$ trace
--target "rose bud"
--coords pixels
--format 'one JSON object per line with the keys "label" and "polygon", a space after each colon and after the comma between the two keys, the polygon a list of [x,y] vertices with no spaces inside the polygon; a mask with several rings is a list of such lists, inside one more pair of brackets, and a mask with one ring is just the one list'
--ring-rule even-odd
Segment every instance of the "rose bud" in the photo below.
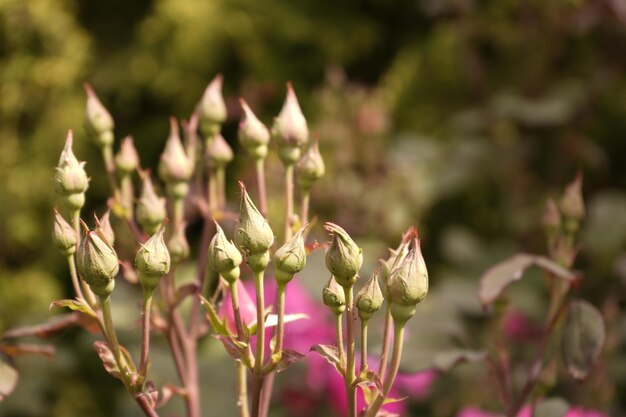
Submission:
{"label": "rose bud", "polygon": [[415,311],[415,306],[424,299],[428,291],[428,274],[424,260],[421,251],[419,240],[416,236],[411,243],[411,246],[407,255],[402,261],[392,272],[388,282],[389,300],[391,303],[391,313],[395,320],[401,322],[405,322],[412,317]]}
{"label": "rose bud", "polygon": [[90,85],[85,82],[84,87],[87,94],[86,112],[85,114],[84,125],[86,133],[98,147],[103,148],[113,145],[114,137],[113,131],[114,127],[114,122],[112,116],[103,105]]}
{"label": "rose bud", "polygon": [[163,235],[165,227],[164,224],[146,243],[142,244],[135,257],[135,268],[139,275],[139,281],[143,289],[152,290],[158,285],[161,278],[170,271],[170,254],[164,240]]}
{"label": "rose bud", "polygon": [[559,206],[564,219],[563,224],[565,231],[569,233],[575,233],[578,229],[580,222],[585,217],[585,207],[582,192],[582,174],[578,173],[573,181],[565,187],[565,191],[559,203]]}
{"label": "rose bud", "polygon": [[328,269],[333,275],[338,283],[345,288],[352,286],[356,281],[358,272],[362,264],[363,260],[362,249],[358,247],[345,230],[333,223],[327,222],[324,227],[333,237],[330,247],[326,253],[325,262]]}
{"label": "rose bud", "polygon": [[64,256],[68,257],[76,252],[76,246],[78,239],[75,231],[69,223],[61,216],[59,212],[55,209],[54,211],[55,215],[55,220],[53,236],[53,242],[59,249]]}
{"label": "rose bud", "polygon": [[274,241],[274,235],[271,228],[266,220],[253,203],[246,190],[244,183],[240,181],[239,184],[241,192],[241,200],[239,217],[235,225],[234,240],[235,244],[247,257],[247,261],[250,267],[256,272],[263,271],[269,262],[269,255],[268,251]]}
{"label": "rose bud", "polygon": [[110,222],[110,210],[107,210],[100,219],[94,216],[96,220],[96,224],[106,238],[110,245],[113,246],[115,242],[115,237],[113,229]]}
{"label": "rose bud", "polygon": [[208,167],[223,167],[233,160],[233,151],[229,145],[220,133],[216,133],[208,140],[205,152],[206,159]]}
{"label": "rose bud", "polygon": [[166,184],[169,190],[174,198],[182,198],[187,194],[188,188],[187,183],[193,174],[194,168],[194,163],[187,155],[178,132],[178,125],[175,118],[170,118],[170,131],[158,168],[160,177]]}
{"label": "rose bud", "polygon": [[378,271],[376,271],[370,278],[357,294],[355,299],[360,319],[366,321],[370,319],[376,311],[378,311],[382,305],[384,298],[378,282]]}
{"label": "rose bud", "polygon": [[90,287],[95,294],[101,297],[106,297],[110,295],[114,288],[115,283],[114,279],[118,272],[119,268],[119,260],[115,251],[99,228],[94,231],[89,230],[83,221],[82,223],[85,233],[81,242],[76,255],[76,263],[78,274]]}
{"label": "rose bud", "polygon": [[84,204],[85,199],[84,194],[88,187],[89,180],[84,168],[85,162],[79,162],[72,151],[73,137],[72,131],[69,129],[64,149],[61,154],[58,165],[55,169],[54,184],[55,190],[62,198],[62,202],[72,211],[80,210]]}
{"label": "rose bud", "polygon": [[287,284],[293,277],[297,273],[303,270],[306,264],[306,253],[303,234],[308,227],[308,222],[297,231],[295,235],[275,252],[273,258],[275,266],[275,278],[279,286]]}
{"label": "rose bud", "polygon": [[200,125],[201,133],[207,137],[214,135],[220,131],[220,125],[225,122],[227,115],[227,111],[222,92],[223,78],[221,74],[217,74],[209,84],[205,90],[198,107],[199,113]]}
{"label": "rose bud", "polygon": [[325,305],[328,306],[335,315],[341,315],[345,310],[345,294],[344,290],[336,281],[332,275],[331,277],[325,286],[323,290],[322,298]]}
{"label": "rose bud", "polygon": [[132,136],[127,136],[122,141],[119,150],[114,159],[116,170],[120,176],[124,176],[132,174],[139,166],[139,155],[134,145]]}
{"label": "rose bud", "polygon": [[325,166],[319,150],[318,139],[316,135],[313,142],[309,148],[299,160],[296,166],[298,174],[300,188],[306,192],[310,191],[315,182],[325,175]]}
{"label": "rose bud", "polygon": [[136,206],[136,214],[137,220],[143,231],[151,235],[157,231],[165,220],[167,215],[165,198],[157,196],[149,174],[149,172],[141,173],[142,181],[142,189],[141,194]]}
{"label": "rose bud", "polygon": [[181,224],[180,228],[174,231],[167,243],[167,247],[169,251],[171,258],[172,262],[177,264],[181,262],[189,257],[190,249],[188,241],[185,234],[185,225]]}
{"label": "rose bud", "polygon": [[240,275],[240,270],[239,266],[242,262],[242,258],[241,254],[235,245],[227,239],[222,228],[215,222],[216,228],[216,232],[208,247],[208,252],[207,263],[210,268],[220,274],[224,279],[230,283],[236,282]]}
{"label": "rose bud", "polygon": [[291,165],[297,162],[301,155],[301,151],[300,147],[305,144],[308,140],[309,133],[307,123],[302,112],[297,98],[291,83],[287,83],[287,93],[285,101],[281,110],[272,127],[272,136],[276,139],[279,149],[279,156],[285,165]]}
{"label": "rose bud", "polygon": [[270,133],[266,126],[260,121],[247,104],[244,99],[239,99],[244,113],[244,115],[239,125],[238,136],[242,146],[250,154],[253,159],[257,160],[264,159],[268,152],[268,146],[270,139]]}

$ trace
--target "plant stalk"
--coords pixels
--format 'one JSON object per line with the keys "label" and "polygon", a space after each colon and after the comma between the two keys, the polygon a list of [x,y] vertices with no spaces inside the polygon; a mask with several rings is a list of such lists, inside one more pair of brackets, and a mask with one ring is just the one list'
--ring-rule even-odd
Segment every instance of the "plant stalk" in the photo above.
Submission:
{"label": "plant stalk", "polygon": [[258,195],[259,199],[259,207],[261,214],[266,218],[268,214],[267,199],[266,192],[265,169],[265,158],[255,160]]}
{"label": "plant stalk", "polygon": [[383,343],[382,347],[378,373],[381,380],[385,380],[384,379],[387,369],[388,363],[387,359],[388,359],[389,346],[392,335],[391,336],[392,328],[392,324],[391,307],[390,303],[386,303],[386,312],[384,328],[383,335]]}
{"label": "plant stalk", "polygon": [[286,202],[285,207],[284,242],[288,241],[292,235],[292,226],[294,199],[293,193],[294,187],[294,164],[290,164],[285,166],[285,198]]}
{"label": "plant stalk", "polygon": [[356,390],[352,385],[356,377],[355,374],[355,345],[354,322],[353,287],[346,288],[344,287],[345,298],[346,302],[347,356],[346,370],[344,375],[346,395],[348,410],[348,417],[357,417]]}
{"label": "plant stalk", "polygon": [[147,374],[148,358],[149,354],[150,334],[150,319],[151,307],[154,291],[154,289],[143,289],[143,302],[141,314],[141,331],[142,335],[141,342],[141,350],[139,372],[140,375],[145,377]]}

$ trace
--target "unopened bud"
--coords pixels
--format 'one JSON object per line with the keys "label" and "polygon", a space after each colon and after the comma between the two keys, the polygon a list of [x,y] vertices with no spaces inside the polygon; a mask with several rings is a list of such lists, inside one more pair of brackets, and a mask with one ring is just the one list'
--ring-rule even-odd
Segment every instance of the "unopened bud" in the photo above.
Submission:
{"label": "unopened bud", "polygon": [[303,270],[306,264],[306,253],[304,241],[304,233],[308,226],[308,222],[297,231],[295,235],[275,252],[273,258],[275,266],[275,279],[279,285],[286,285],[293,277],[297,273]]}
{"label": "unopened bud", "polygon": [[208,167],[223,167],[233,160],[233,151],[229,145],[220,133],[216,133],[207,140],[207,144],[205,154]]}
{"label": "unopened bud", "polygon": [[220,274],[224,279],[230,283],[234,282],[239,278],[240,272],[239,266],[242,262],[242,258],[241,254],[235,245],[227,239],[222,229],[216,221],[216,233],[210,243],[208,249],[208,253],[207,262],[209,267]]}
{"label": "unopened bud", "polygon": [[133,142],[133,138],[131,136],[127,136],[122,141],[119,150],[114,159],[116,170],[121,176],[129,175],[139,167],[139,156]]}
{"label": "unopened bud", "polygon": [[428,274],[424,260],[421,251],[419,240],[416,236],[411,243],[409,251],[407,255],[402,261],[392,272],[389,280],[388,287],[390,301],[392,305],[392,315],[394,319],[400,322],[404,322],[412,317],[415,310],[415,306],[424,299],[428,291]]}
{"label": "unopened bud", "polygon": [[268,146],[270,139],[270,133],[266,126],[260,121],[247,104],[244,99],[239,99],[244,113],[244,115],[239,125],[238,137],[241,144],[251,156],[254,160],[264,159],[268,152]]}
{"label": "unopened bud", "polygon": [[227,111],[222,92],[223,78],[221,74],[217,74],[206,88],[199,104],[200,129],[203,134],[208,137],[220,131],[220,125],[225,122],[227,115]]}
{"label": "unopened bud", "polygon": [[188,156],[183,146],[179,133],[178,124],[175,118],[170,118],[170,132],[163,153],[162,153],[158,169],[161,179],[168,185],[168,189],[174,191],[181,191],[175,193],[174,198],[183,198],[189,188],[181,187],[181,190],[177,190],[176,185],[181,184],[186,186],[193,173],[194,167],[194,163]]}
{"label": "unopened bud", "polygon": [[85,82],[84,87],[87,94],[87,100],[84,124],[86,132],[98,147],[102,148],[113,145],[114,137],[113,131],[114,127],[114,122],[111,115],[98,98],[96,94],[90,85]]}
{"label": "unopened bud", "polygon": [[559,230],[561,225],[561,216],[559,210],[555,201],[551,198],[547,200],[545,208],[542,217],[542,224],[545,230],[546,234],[550,237],[554,237]]}
{"label": "unopened bud", "polygon": [[151,235],[157,231],[165,220],[167,215],[165,198],[158,196],[155,191],[149,173],[141,173],[142,181],[142,191],[136,207],[136,214],[137,220],[143,231]]}
{"label": "unopened bud", "polygon": [[410,227],[403,235],[400,245],[395,249],[389,249],[390,255],[386,260],[380,260],[381,267],[380,270],[380,275],[384,284],[385,290],[386,291],[388,282],[392,271],[401,263],[408,253],[411,241],[417,236],[417,231],[414,227]]}
{"label": "unopened bud", "polygon": [[253,203],[247,192],[244,184],[240,180],[241,200],[239,217],[235,226],[234,241],[239,250],[247,255],[247,262],[253,270],[259,271],[264,269],[269,261],[269,256],[268,251],[274,241],[274,235],[271,228],[266,220]]}
{"label": "unopened bud", "polygon": [[173,263],[177,264],[181,262],[189,257],[190,249],[188,241],[185,234],[185,225],[183,224],[179,229],[174,231],[167,243],[167,247],[168,249]]}
{"label": "unopened bud", "polygon": [[78,273],[83,280],[88,284],[94,293],[102,297],[110,295],[113,290],[115,283],[114,279],[118,273],[119,267],[119,260],[115,251],[102,232],[98,227],[93,231],[89,230],[86,225],[82,222],[85,233],[77,252],[76,257],[76,264]]}
{"label": "unopened bud", "polygon": [[165,227],[164,224],[146,243],[142,244],[135,257],[135,268],[139,275],[139,280],[142,287],[150,290],[156,288],[161,278],[170,271],[170,254],[164,240],[163,235]]}
{"label": "unopened bud", "polygon": [[59,212],[55,209],[55,220],[53,236],[53,241],[56,247],[58,247],[62,254],[67,257],[75,253],[76,251],[76,246],[78,239],[75,231],[71,225],[61,216]]}
{"label": "unopened bud", "polygon": [[73,137],[71,129],[68,133],[65,146],[61,154],[57,168],[55,170],[54,182],[55,190],[61,197],[64,204],[72,211],[80,210],[84,204],[84,193],[88,187],[89,180],[84,168],[85,162],[79,162],[72,151]]}
{"label": "unopened bud", "polygon": [[585,207],[582,192],[582,174],[579,172],[571,183],[566,186],[564,193],[559,203],[559,206],[564,219],[563,225],[566,232],[575,233],[580,225],[580,221],[585,217]]}
{"label": "unopened bud", "polygon": [[323,226],[328,232],[332,234],[333,239],[329,248],[326,253],[325,262],[328,269],[332,273],[339,284],[344,287],[351,287],[356,281],[358,272],[362,264],[363,260],[362,249],[358,247],[345,230],[333,223],[328,222]]}
{"label": "unopened bud", "polygon": [[341,315],[345,310],[345,293],[343,287],[338,284],[333,276],[331,277],[325,286],[323,290],[322,298],[325,305],[328,306],[335,315]]}
{"label": "unopened bud", "polygon": [[376,271],[370,278],[357,294],[355,299],[356,303],[355,303],[359,313],[361,320],[366,321],[370,319],[376,311],[377,312],[380,308],[384,300],[383,295],[378,282],[378,271]]}
{"label": "unopened bud", "polygon": [[292,87],[291,83],[287,83],[287,93],[285,101],[281,110],[272,127],[272,135],[277,139],[279,156],[285,165],[295,164],[300,157],[301,151],[300,147],[305,144],[308,140],[309,133],[307,123],[302,112],[296,95]]}
{"label": "unopened bud", "polygon": [[110,221],[110,210],[107,210],[99,220],[96,216],[96,224],[111,246],[113,246],[115,242],[115,235],[112,227]]}
{"label": "unopened bud", "polygon": [[300,187],[303,191],[307,192],[311,189],[315,182],[325,175],[325,165],[319,150],[318,138],[315,137],[314,141],[309,148],[299,160],[297,164],[297,169]]}

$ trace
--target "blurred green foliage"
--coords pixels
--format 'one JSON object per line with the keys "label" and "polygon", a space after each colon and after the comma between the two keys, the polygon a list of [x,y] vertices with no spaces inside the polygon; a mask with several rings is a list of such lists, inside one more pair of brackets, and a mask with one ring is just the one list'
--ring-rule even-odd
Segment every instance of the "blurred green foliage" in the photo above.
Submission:
{"label": "blurred green foliage", "polygon": [[[584,171],[589,216],[583,231],[582,255],[577,266],[587,274],[579,293],[603,309],[609,330],[606,362],[586,388],[566,384],[557,389],[587,406],[624,414],[626,381],[626,316],[622,310],[626,277],[626,120],[626,7],[618,0],[425,0],[320,2],[315,0],[250,2],[246,1],[141,0],[137,1],[0,0],[0,331],[19,324],[34,323],[48,316],[48,303],[69,293],[66,265],[50,244],[53,198],[51,179],[68,127],[77,132],[75,151],[92,176],[86,213],[102,209],[108,192],[97,150],[85,141],[81,126],[84,97],[80,83],[89,80],[116,119],[117,137],[133,133],[144,166],[154,166],[167,134],[167,116],[188,117],[208,81],[219,71],[225,75],[225,92],[230,115],[224,134],[235,148],[234,132],[239,115],[237,96],[244,96],[267,123],[278,112],[286,80],[292,80],[313,130],[318,131],[329,174],[313,193],[313,213],[340,224],[371,246],[370,259],[384,255],[384,246],[395,245],[401,232],[411,223],[419,226],[434,287],[432,310],[443,323],[430,331],[432,338],[471,339],[471,324],[482,323],[473,292],[478,277],[489,265],[518,250],[545,251],[538,220],[546,197],[555,196],[578,169]],[[56,342],[67,343],[53,363],[24,360],[22,382],[15,396],[0,406],[0,416],[110,415],[132,414],[125,402],[104,400],[97,393],[118,393],[118,387],[104,375],[90,349],[89,336],[71,331]],[[418,406],[419,412],[435,416],[448,416],[468,401],[497,407],[487,393],[476,390],[475,377],[481,373],[469,367],[439,382],[430,401]],[[533,316],[545,300],[539,281],[519,286],[520,306]],[[246,159],[233,166],[230,178],[249,176]],[[274,162],[269,171],[277,179],[281,168]]]}

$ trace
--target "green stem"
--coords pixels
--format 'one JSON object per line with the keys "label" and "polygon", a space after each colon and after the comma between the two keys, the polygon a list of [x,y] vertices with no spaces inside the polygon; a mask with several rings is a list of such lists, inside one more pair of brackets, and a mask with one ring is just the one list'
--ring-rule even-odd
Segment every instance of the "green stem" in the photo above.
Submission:
{"label": "green stem", "polygon": [[255,160],[258,193],[260,213],[266,218],[267,216],[268,209],[267,204],[266,188],[265,177],[264,158]]}
{"label": "green stem", "polygon": [[383,342],[380,360],[379,364],[379,368],[378,375],[383,381],[387,370],[388,363],[387,358],[388,358],[389,346],[391,338],[392,325],[391,304],[387,302],[386,310],[386,314],[383,335]]}
{"label": "green stem", "polygon": [[243,327],[240,311],[237,286],[236,281],[229,284],[230,288],[231,299],[234,315],[235,322],[236,326],[237,336],[239,340],[243,340],[244,336]]}
{"label": "green stem", "polygon": [[127,389],[131,388],[127,373],[127,366],[126,362],[122,356],[117,337],[113,326],[110,302],[110,296],[99,297],[104,322],[105,336],[109,344],[109,346],[113,354]]}
{"label": "green stem", "polygon": [[240,412],[240,417],[249,417],[248,401],[247,382],[247,368],[241,361],[237,361],[237,375],[238,397],[238,404]]}
{"label": "green stem", "polygon": [[343,335],[342,324],[343,314],[335,314],[336,322],[336,328],[337,348],[339,356],[341,368],[345,367],[345,352],[343,344]]}
{"label": "green stem", "polygon": [[304,191],[303,189],[301,197],[301,223],[304,224],[308,221],[308,217],[310,200],[310,195],[309,191]]}
{"label": "green stem", "polygon": [[277,284],[277,293],[276,297],[277,303],[277,315],[276,342],[272,354],[272,360],[265,368],[263,374],[269,374],[274,370],[281,358],[282,354],[284,335],[284,317],[285,303],[286,285],[282,284]]}
{"label": "green stem", "polygon": [[207,173],[208,177],[208,188],[207,193],[208,197],[209,209],[213,217],[217,211],[219,203],[218,202],[218,187],[217,180],[215,172],[214,173],[210,169]]}
{"label": "green stem", "polygon": [[72,283],[76,296],[80,300],[85,300],[80,286],[80,282],[77,274],[75,261],[74,254],[67,256],[70,273]]}
{"label": "green stem", "polygon": [[219,209],[224,209],[226,200],[225,185],[225,166],[218,166],[216,170],[217,189],[218,195],[218,205]]}
{"label": "green stem", "polygon": [[148,357],[149,353],[150,331],[150,312],[154,290],[152,289],[143,289],[143,304],[141,314],[141,332],[142,336],[141,343],[141,350],[139,372],[140,375],[145,377],[147,373]]}
{"label": "green stem", "polygon": [[264,378],[263,373],[264,351],[265,336],[264,297],[264,282],[263,284],[264,271],[253,271],[256,293],[257,324],[256,333],[256,346],[254,370],[254,387],[252,407],[252,413],[253,417],[258,417],[260,408],[261,394],[263,387]]}
{"label": "green stem", "polygon": [[121,190],[122,204],[125,210],[125,216],[128,220],[133,218],[133,206],[134,192],[133,188],[132,179],[130,175],[125,175],[121,177]]}
{"label": "green stem", "polygon": [[367,330],[368,320],[363,320],[362,318],[361,323],[361,359],[360,372],[367,370],[367,342],[368,344],[367,335]]}
{"label": "green stem", "polygon": [[346,302],[346,312],[347,344],[347,358],[346,371],[344,376],[348,410],[348,417],[357,417],[356,390],[352,385],[356,377],[355,374],[355,345],[354,322],[353,289],[352,287],[346,288],[344,287],[345,298]]}
{"label": "green stem", "polygon": [[292,232],[292,226],[291,224],[293,216],[293,212],[294,200],[293,193],[294,185],[293,187],[294,179],[294,165],[290,164],[285,166],[285,197],[286,201],[285,208],[284,228],[285,242],[291,238]]}
{"label": "green stem", "polygon": [[394,323],[394,339],[393,350],[389,372],[386,376],[383,385],[383,390],[382,394],[377,394],[374,400],[366,412],[364,417],[375,417],[380,409],[391,388],[399,370],[404,338],[404,332],[405,322],[401,323]]}
{"label": "green stem", "polygon": [[102,148],[102,154],[108,181],[112,192],[113,192],[115,201],[121,204],[120,193],[115,177],[115,166],[113,152],[111,144]]}

